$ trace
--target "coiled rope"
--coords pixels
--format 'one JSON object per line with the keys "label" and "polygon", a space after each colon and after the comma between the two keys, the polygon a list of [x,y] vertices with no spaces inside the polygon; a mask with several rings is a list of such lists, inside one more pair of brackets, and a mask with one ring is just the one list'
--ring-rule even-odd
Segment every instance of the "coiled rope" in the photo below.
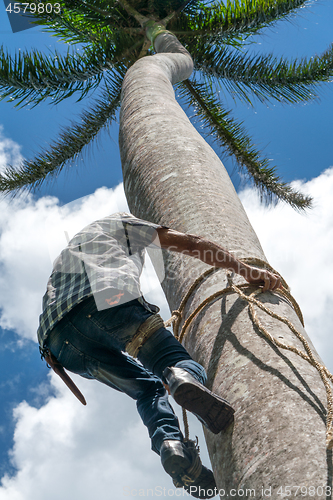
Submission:
{"label": "coiled rope", "polygon": [[[261,288],[257,289],[248,295],[244,294],[242,289],[253,289],[253,286],[248,283],[244,283],[237,286],[233,283],[231,273],[227,273],[228,285],[227,287],[214,293],[201,302],[185,321],[179,333],[180,324],[183,318],[184,310],[188,300],[196,288],[211,274],[220,269],[214,267],[207,270],[198,277],[190,287],[180,303],[178,310],[173,311],[170,319],[164,323],[166,327],[172,326],[175,337],[182,343],[189,327],[195,317],[207,306],[226,294],[233,293],[237,293],[243,300],[247,301],[251,319],[263,335],[275,345],[280,348],[290,351],[298,355],[315,367],[319,373],[324,385],[326,391],[327,401],[326,436],[326,449],[333,449],[333,399],[332,390],[330,382],[333,383],[333,376],[326,367],[317,361],[314,356],[310,346],[306,339],[295,327],[288,319],[275,313],[255,298],[258,295],[263,292]],[[256,306],[269,315],[287,325],[291,331],[302,343],[306,352],[300,350],[294,346],[286,344],[273,337],[263,325],[257,315],[254,306]],[[290,293],[288,286],[280,274],[264,261],[258,259],[250,258],[241,260],[247,264],[262,267],[275,274],[280,276],[283,288],[278,288],[275,292],[287,299],[294,309],[303,327],[304,325],[304,320],[299,306]],[[183,414],[185,433],[185,440],[189,440],[189,429],[187,417],[185,408]]]}

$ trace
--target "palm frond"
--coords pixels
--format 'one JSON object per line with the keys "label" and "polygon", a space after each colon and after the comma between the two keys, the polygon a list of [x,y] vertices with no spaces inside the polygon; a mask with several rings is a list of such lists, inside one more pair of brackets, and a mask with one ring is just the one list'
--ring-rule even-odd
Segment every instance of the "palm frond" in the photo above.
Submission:
{"label": "palm frond", "polygon": [[221,105],[212,92],[209,92],[204,84],[200,84],[193,81],[187,80],[178,85],[182,98],[185,99],[187,104],[193,106],[196,114],[208,129],[219,145],[231,156],[235,158],[241,169],[246,172],[248,177],[258,189],[262,200],[268,204],[277,200],[282,200],[286,202],[294,208],[301,210],[308,208],[311,204],[311,199],[294,190],[287,184],[281,181],[267,158],[261,158],[261,154],[257,151],[248,135],[242,126],[242,123],[237,123],[230,115],[230,111],[222,109]]}
{"label": "palm frond", "polygon": [[177,15],[179,12],[183,12],[188,14],[191,13],[192,15],[198,11],[202,5],[202,1],[198,0],[184,0],[178,3],[180,3],[176,11]]}
{"label": "palm frond", "polygon": [[186,8],[190,4],[198,1],[196,0],[148,0],[148,9],[146,13],[155,15],[162,19],[172,12],[174,11],[178,12]]}
{"label": "palm frond", "polygon": [[12,56],[1,47],[0,52],[0,99],[19,100],[17,104],[23,106],[33,102],[35,106],[47,98],[53,98],[53,103],[57,103],[77,92],[79,101],[100,84],[106,70],[118,69],[128,65],[135,60],[135,51],[141,45],[142,41],[133,36],[116,33],[112,36],[101,39],[90,48],[84,49],[82,54],[68,51],[64,56],[56,52],[47,57],[35,50],[29,52],[19,52]]}
{"label": "palm frond", "polygon": [[66,43],[75,44],[93,44],[99,41],[100,37],[104,34],[105,30],[102,27],[97,31],[95,25],[87,21],[81,22],[81,19],[75,19],[79,16],[69,16],[66,12],[62,15],[53,15],[52,22],[48,19],[41,18],[36,24],[42,25],[42,31],[50,33]]}
{"label": "palm frond", "polygon": [[201,71],[204,76],[218,80],[226,86],[229,91],[251,103],[249,93],[255,95],[261,102],[275,100],[282,102],[294,103],[307,101],[318,97],[316,91],[319,83],[331,81],[333,74],[333,44],[322,55],[299,59],[289,60],[282,57],[278,58],[272,55],[251,55],[245,54],[240,51],[232,51],[227,47],[208,46],[203,42],[199,42],[200,46],[195,52],[194,60],[195,68]]}
{"label": "palm frond", "polygon": [[176,10],[175,8],[175,11],[177,15],[181,12],[184,14],[191,15],[191,16],[196,15],[207,2],[207,0],[182,0],[178,2],[180,4]]}
{"label": "palm frond", "polygon": [[72,123],[61,132],[58,140],[51,144],[49,148],[42,151],[31,161],[25,160],[19,168],[15,168],[8,165],[0,175],[0,192],[14,196],[20,190],[35,191],[43,182],[48,181],[58,175],[65,166],[69,166],[73,161],[77,159],[82,152],[83,148],[94,140],[101,129],[108,125],[115,117],[116,111],[120,105],[120,101],[121,87],[124,74],[119,73],[117,77],[109,78],[106,83],[106,87],[100,99],[94,102],[89,111],[85,111],[80,117],[77,123]]}
{"label": "palm frond", "polygon": [[[56,20],[60,20],[61,16],[67,19],[71,19],[84,22],[92,27],[104,25],[112,23],[117,24],[120,18],[119,11],[116,0],[110,0],[105,6],[105,2],[99,2],[95,0],[88,2],[81,0],[40,0],[44,5],[51,4],[53,8],[43,9],[39,8],[33,15],[36,19],[35,24],[42,25],[50,24]],[[58,7],[60,4],[60,13]]]}
{"label": "palm frond", "polygon": [[283,18],[289,17],[299,8],[306,4],[307,0],[218,0],[208,6],[200,4],[200,10],[193,12],[181,12],[176,19],[173,19],[168,27],[172,31],[178,36],[185,32],[189,38],[191,32],[193,36],[206,33],[218,35],[215,41],[221,40],[221,36],[227,37],[227,36],[240,34],[247,35],[255,33],[259,30],[270,25]]}
{"label": "palm frond", "polygon": [[78,12],[85,16],[86,18],[96,22],[105,20],[105,18],[110,19],[115,19],[117,16],[117,7],[118,2],[115,0],[109,0],[107,3],[103,1],[101,2],[97,0],[85,1],[87,0],[67,0],[62,3],[62,10],[69,10],[73,12]]}
{"label": "palm frond", "polygon": [[95,2],[86,3],[82,0],[72,0],[64,2],[59,2],[56,0],[44,1],[44,3],[61,4],[62,6],[60,13],[55,8],[50,15],[45,12],[41,14],[34,14],[35,19],[34,24],[42,26],[43,31],[49,32],[58,38],[68,43],[72,43],[93,44],[97,42],[103,42],[107,38],[113,37],[115,33],[131,34],[131,35],[140,33],[144,35],[141,29],[134,25],[133,20],[123,11],[118,7],[116,1],[110,2],[106,6],[101,3],[101,7],[92,4]]}

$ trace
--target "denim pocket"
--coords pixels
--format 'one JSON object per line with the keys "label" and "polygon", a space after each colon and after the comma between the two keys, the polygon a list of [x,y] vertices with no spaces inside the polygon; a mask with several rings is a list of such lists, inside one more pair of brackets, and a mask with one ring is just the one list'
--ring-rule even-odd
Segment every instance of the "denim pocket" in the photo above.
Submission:
{"label": "denim pocket", "polygon": [[87,317],[92,314],[96,311],[97,311],[94,298],[93,296],[90,296],[78,304],[73,307],[66,316],[71,322],[75,321],[77,317]]}
{"label": "denim pocket", "polygon": [[85,365],[85,357],[83,353],[76,348],[66,339],[63,344],[58,356],[58,360],[63,367],[73,372],[78,374],[82,374],[86,372]]}
{"label": "denim pocket", "polygon": [[88,318],[96,325],[101,329],[108,332],[117,330],[123,327],[124,329],[129,324],[132,313],[131,308],[126,308],[121,307],[117,308],[110,308],[103,310],[94,312],[85,316]]}

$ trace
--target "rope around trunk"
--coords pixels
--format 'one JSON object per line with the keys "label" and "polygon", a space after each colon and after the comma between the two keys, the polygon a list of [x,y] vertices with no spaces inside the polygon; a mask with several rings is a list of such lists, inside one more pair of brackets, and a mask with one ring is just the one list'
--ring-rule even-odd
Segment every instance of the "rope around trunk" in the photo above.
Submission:
{"label": "rope around trunk", "polygon": [[[193,292],[205,279],[208,276],[220,268],[212,268],[207,270],[198,277],[193,283],[183,298],[179,306],[178,310],[173,311],[170,319],[164,323],[166,327],[172,326],[175,337],[182,342],[192,321],[205,307],[226,294],[231,293],[237,293],[244,300],[248,302],[250,317],[261,333],[275,345],[280,348],[288,350],[298,355],[308,362],[317,369],[325,387],[327,398],[326,441],[326,449],[333,449],[333,397],[330,382],[333,382],[333,376],[326,367],[317,361],[306,338],[302,335],[288,319],[275,313],[254,297],[262,293],[262,289],[257,289],[248,295],[244,294],[242,289],[248,289],[254,286],[246,283],[237,286],[233,283],[231,274],[227,272],[228,287],[218,291],[208,297],[202,302],[196,308],[185,321],[180,332],[179,331],[180,324],[183,318],[183,313],[188,300]],[[255,305],[272,317],[286,324],[292,332],[302,343],[306,352],[300,350],[292,345],[284,344],[270,334],[260,321],[255,311]],[[299,306],[290,293],[289,288],[287,284],[277,271],[276,271],[263,260],[250,258],[242,260],[247,264],[260,266],[280,276],[283,288],[274,291],[286,298],[293,307],[303,327],[304,325],[304,320]],[[185,440],[189,439],[189,428],[186,414],[186,410],[183,409],[183,414],[185,433]]]}

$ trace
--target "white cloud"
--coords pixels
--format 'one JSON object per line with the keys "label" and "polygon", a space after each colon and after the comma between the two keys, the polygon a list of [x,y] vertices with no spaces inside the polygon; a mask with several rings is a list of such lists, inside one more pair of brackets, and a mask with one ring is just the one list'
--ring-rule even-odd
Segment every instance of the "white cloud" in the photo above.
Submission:
{"label": "white cloud", "polygon": [[122,488],[128,484],[133,488],[138,484],[142,487],[147,487],[156,479],[151,475],[159,471],[158,457],[150,452],[147,433],[136,414],[134,401],[97,383],[78,380],[89,402],[86,408],[76,402],[60,380],[54,379],[53,383],[58,389],[58,394],[39,410],[31,407],[23,402],[15,411],[17,422],[13,455],[13,462],[18,470],[17,476],[3,478],[0,498],[6,500],[18,499],[55,500],[60,497],[67,498],[99,498],[103,500],[122,497]]}
{"label": "white cloud", "polygon": [[306,213],[300,215],[294,210],[284,204],[280,203],[274,208],[269,209],[260,205],[256,193],[249,188],[241,193],[241,199],[252,224],[258,236],[270,264],[283,275],[291,288],[291,292],[301,306],[305,322],[305,327],[320,355],[332,372],[333,366],[331,353],[333,348],[333,338],[331,332],[331,326],[333,322],[333,266],[331,253],[333,237],[333,207],[332,203],[333,177],[333,168],[330,168],[317,177],[305,183],[298,181],[293,185],[303,192],[310,195],[314,198],[314,208]]}
{"label": "white cloud", "polygon": [[[131,399],[96,382],[74,377],[87,398],[88,404],[85,408],[74,399],[62,382],[52,375],[52,383],[57,389],[57,397],[52,399],[39,410],[31,407],[24,402],[15,409],[15,416],[17,423],[15,433],[15,444],[12,454],[12,459],[19,472],[13,477],[4,476],[0,490],[0,500],[56,500],[60,497],[87,500],[97,497],[101,500],[122,499],[129,490],[146,491],[150,488],[163,488],[174,491],[171,479],[164,473],[158,456],[150,450],[150,442],[147,432],[136,413],[135,404]],[[199,423],[190,419],[191,431],[195,434],[202,434]]]}
{"label": "white cloud", "polygon": [[60,208],[57,198],[51,197],[46,197],[36,200],[31,196],[19,196],[13,200],[5,200],[1,201],[0,224],[0,302],[2,307],[0,319],[0,326],[5,329],[14,330],[23,338],[35,340],[39,314],[41,313],[41,300],[46,288],[47,281],[52,269],[52,263],[54,259],[66,244],[65,230],[70,238],[86,225],[98,218],[105,216],[118,210],[128,210],[121,185],[114,189],[100,188],[93,195],[88,196]]}
{"label": "white cloud", "polygon": [[11,165],[15,167],[19,165],[23,159],[20,151],[21,147],[15,142],[11,139],[5,137],[3,133],[3,126],[0,125],[0,171],[2,171],[6,165]]}

